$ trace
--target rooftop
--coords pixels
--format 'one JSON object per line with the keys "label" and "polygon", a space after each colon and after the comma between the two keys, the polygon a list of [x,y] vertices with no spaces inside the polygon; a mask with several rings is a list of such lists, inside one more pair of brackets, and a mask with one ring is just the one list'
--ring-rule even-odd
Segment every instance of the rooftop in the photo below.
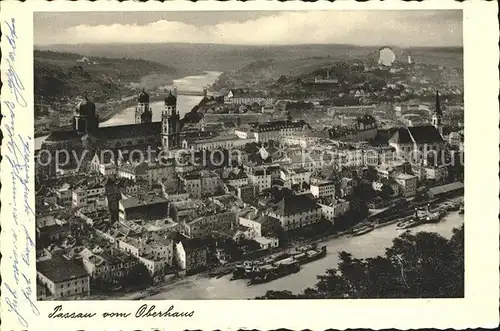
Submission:
{"label": "rooftop", "polygon": [[443,194],[448,192],[452,192],[452,191],[464,189],[464,184],[461,182],[455,182],[453,183],[452,183],[436,187],[429,189],[429,192],[435,195]]}
{"label": "rooftop", "polygon": [[395,178],[403,180],[407,180],[416,178],[416,176],[408,174],[402,173],[401,173],[396,176],[395,177]]}
{"label": "rooftop", "polygon": [[415,143],[419,144],[428,143],[434,143],[443,142],[443,138],[439,132],[435,127],[430,125],[424,126],[418,126],[402,128],[399,128],[390,139],[389,142],[393,143],[404,144],[410,144]]}
{"label": "rooftop", "polygon": [[198,144],[216,142],[223,141],[238,140],[239,138],[235,135],[222,135],[220,136],[216,136],[211,138],[205,139],[193,140],[192,143],[194,144]]}
{"label": "rooftop", "polygon": [[308,195],[285,195],[282,200],[278,202],[274,207],[273,205],[272,211],[278,215],[285,216],[292,215],[308,211],[319,208],[319,207],[314,199]]}
{"label": "rooftop", "polygon": [[160,196],[156,195],[147,195],[145,196],[133,197],[126,199],[121,200],[120,202],[125,209],[133,208],[141,206],[148,206],[158,204],[163,204],[168,203],[168,200]]}
{"label": "rooftop", "polygon": [[38,262],[36,268],[38,273],[39,272],[49,279],[55,283],[58,283],[75,279],[83,278],[89,276],[83,266],[82,262],[78,260],[67,260],[62,257],[54,257],[51,259]]}

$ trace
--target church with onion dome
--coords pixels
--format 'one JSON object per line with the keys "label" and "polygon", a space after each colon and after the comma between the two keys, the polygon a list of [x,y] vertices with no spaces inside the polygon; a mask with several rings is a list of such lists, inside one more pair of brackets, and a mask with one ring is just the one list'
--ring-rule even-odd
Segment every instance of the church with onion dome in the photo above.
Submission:
{"label": "church with onion dome", "polygon": [[150,106],[150,97],[144,89],[138,97],[135,112],[135,124],[100,127],[95,104],[85,95],[84,99],[75,106],[72,129],[54,131],[43,141],[42,148],[53,152],[59,150],[74,151],[78,156],[86,149],[90,154],[98,150],[106,149],[113,150],[125,149],[129,150],[145,150],[149,148],[153,150],[163,150],[167,152],[180,146],[180,133],[182,129],[182,124],[177,109],[177,97],[171,90],[165,98],[160,122],[152,122],[152,110]]}

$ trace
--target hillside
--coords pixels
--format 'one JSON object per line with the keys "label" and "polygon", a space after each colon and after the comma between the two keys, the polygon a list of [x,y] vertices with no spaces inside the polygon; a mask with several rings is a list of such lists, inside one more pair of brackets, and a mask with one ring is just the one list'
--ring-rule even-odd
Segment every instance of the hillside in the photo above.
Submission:
{"label": "hillside", "polygon": [[118,58],[89,57],[87,62],[82,55],[73,53],[46,51],[34,50],[34,76],[35,98],[42,97],[46,100],[65,98],[74,98],[82,95],[87,91],[98,103],[110,98],[116,98],[126,93],[130,86],[137,87],[141,86],[150,89],[171,83],[172,79],[180,77],[184,74],[172,67],[157,63],[140,59]]}
{"label": "hillside", "polygon": [[36,46],[40,49],[48,49],[63,52],[71,52],[91,56],[102,56],[116,58],[124,56],[144,59],[181,69],[197,70],[232,71],[237,70],[255,61],[271,59],[278,59],[283,62],[306,58],[321,57],[328,57],[337,58],[349,56],[354,57],[364,56],[377,48],[338,44],[300,45],[238,45],[216,44],[196,44],[168,43],[166,44],[115,44],[111,46],[106,44],[76,44],[70,45],[62,44],[46,46]]}
{"label": "hillside", "polygon": [[[115,44],[111,46],[107,44],[63,44],[43,46],[37,46],[38,49],[45,49],[62,52],[70,52],[95,57],[121,58],[124,56],[132,58],[140,58],[173,67],[179,70],[191,70],[200,71],[209,70],[226,72],[238,70],[256,61],[265,61],[269,59],[273,59],[283,63],[289,62],[292,69],[296,61],[306,59],[323,61],[329,58],[333,60],[343,60],[357,58],[375,57],[378,47],[366,47],[354,45],[342,44],[283,45],[261,45],[255,46],[247,45],[206,44],[166,43],[164,44]],[[406,52],[410,52],[415,61],[430,64],[445,62],[443,66],[454,62],[457,56],[461,56],[463,52],[462,47],[446,48],[417,48],[405,49],[392,47],[398,59],[404,58]]]}
{"label": "hillside", "polygon": [[[352,72],[352,68],[346,71],[341,68],[331,67],[336,63],[364,63],[365,65],[376,64],[378,57],[378,49],[373,47],[339,46],[332,52],[327,55],[290,58],[289,55],[293,48],[287,49],[283,56],[253,61],[243,66],[237,70],[227,71],[219,77],[216,88],[221,89],[230,87],[247,86],[252,83],[257,85],[274,82],[281,77],[295,80],[313,79],[317,76],[325,76],[327,68],[337,78],[343,78],[348,74],[350,83],[359,83],[368,79],[378,80],[386,77],[374,77],[370,74]],[[441,66],[456,69],[461,75],[463,71],[463,48],[418,48],[406,49],[391,47],[396,55],[396,60],[405,64],[408,54],[411,54],[413,61],[428,66]],[[321,48],[297,53],[302,54],[320,53]]]}

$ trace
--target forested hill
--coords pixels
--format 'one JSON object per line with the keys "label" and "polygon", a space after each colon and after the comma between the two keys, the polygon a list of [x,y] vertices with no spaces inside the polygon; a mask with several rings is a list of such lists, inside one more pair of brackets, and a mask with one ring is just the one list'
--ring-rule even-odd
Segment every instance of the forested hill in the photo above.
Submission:
{"label": "forested hill", "polygon": [[47,100],[64,97],[71,98],[83,95],[86,91],[90,93],[96,101],[102,101],[107,98],[122,95],[131,87],[137,87],[141,86],[150,89],[160,86],[170,84],[172,80],[183,75],[174,68],[169,66],[141,59],[93,57],[86,57],[79,54],[60,52],[34,50],[34,76],[35,98],[42,97]]}

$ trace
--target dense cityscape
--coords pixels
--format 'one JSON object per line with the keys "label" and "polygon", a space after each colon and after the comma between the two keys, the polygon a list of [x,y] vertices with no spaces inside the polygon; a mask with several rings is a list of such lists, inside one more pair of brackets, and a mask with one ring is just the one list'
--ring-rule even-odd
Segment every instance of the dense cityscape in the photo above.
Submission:
{"label": "dense cityscape", "polygon": [[[235,72],[216,73],[211,82],[188,91],[167,82],[156,89],[127,85],[126,106],[113,110],[102,111],[89,92],[72,101],[67,96],[53,97],[42,107],[36,120],[47,123],[46,114],[58,119],[57,123],[36,125],[45,136],[36,151],[37,292],[39,300],[123,298],[143,299],[152,298],[166,286],[173,287],[195,277],[218,279],[244,287],[260,286],[298,274],[314,262],[336,254],[325,242],[355,241],[383,228],[394,227],[401,234],[407,230],[463,217],[464,143],[462,68],[419,63],[408,51],[397,57],[390,47],[382,47],[367,57],[330,62],[327,66],[294,76],[263,77],[256,74],[269,64],[258,63]],[[130,114],[132,124],[104,125],[105,121],[124,112]],[[179,101],[184,95],[197,96],[197,103],[190,109],[180,111]],[[98,63],[84,56],[74,64],[82,70]],[[242,298],[253,298],[266,294],[261,290]],[[276,288],[296,292],[305,289]]]}

